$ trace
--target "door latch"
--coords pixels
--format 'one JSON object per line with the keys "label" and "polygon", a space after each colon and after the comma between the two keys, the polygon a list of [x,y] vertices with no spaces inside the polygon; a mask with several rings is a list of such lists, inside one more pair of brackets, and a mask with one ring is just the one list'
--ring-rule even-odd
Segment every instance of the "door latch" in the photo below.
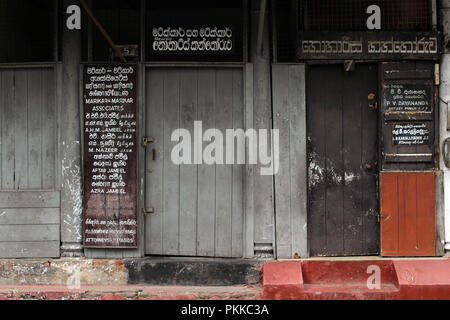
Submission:
{"label": "door latch", "polygon": [[153,214],[155,212],[154,208],[150,207],[151,208],[142,208],[142,212],[144,216],[145,217],[146,217],[150,214]]}
{"label": "door latch", "polygon": [[378,103],[376,102],[371,102],[373,103],[369,103],[369,108],[375,111],[378,110]]}
{"label": "door latch", "polygon": [[143,147],[147,147],[148,143],[153,143],[155,141],[153,137],[143,137],[142,140],[142,145]]}

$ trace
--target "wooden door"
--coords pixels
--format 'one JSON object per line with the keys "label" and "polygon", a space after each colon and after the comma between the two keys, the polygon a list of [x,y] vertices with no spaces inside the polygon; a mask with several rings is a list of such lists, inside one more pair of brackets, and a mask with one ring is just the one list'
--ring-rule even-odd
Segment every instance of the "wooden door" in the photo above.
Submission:
{"label": "wooden door", "polygon": [[[146,156],[146,207],[154,207],[154,213],[147,216],[145,225],[146,253],[152,255],[196,256],[213,257],[243,257],[243,166],[219,164],[186,164],[176,165],[171,160],[172,149],[178,142],[171,141],[171,135],[174,130],[180,128],[187,129],[191,134],[192,143],[194,138],[194,121],[202,121],[203,132],[213,127],[221,131],[225,137],[225,129],[243,128],[243,76],[242,69],[228,68],[152,68],[147,71],[146,80],[146,135],[154,138],[154,142],[147,147]],[[203,147],[209,144],[205,142]]]}
{"label": "wooden door", "polygon": [[379,233],[377,189],[378,173],[377,105],[377,65],[358,64],[353,72],[345,72],[343,66],[341,64],[326,66],[309,66],[307,80],[308,187],[308,241],[310,256],[374,255],[379,253]]}
{"label": "wooden door", "polygon": [[436,203],[435,172],[382,172],[381,177],[381,254],[384,256],[436,256]]}

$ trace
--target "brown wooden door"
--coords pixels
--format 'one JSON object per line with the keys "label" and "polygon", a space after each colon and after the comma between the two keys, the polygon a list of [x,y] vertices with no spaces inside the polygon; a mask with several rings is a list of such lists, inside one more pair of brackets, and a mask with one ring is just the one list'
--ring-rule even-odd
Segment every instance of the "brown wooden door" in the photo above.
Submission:
{"label": "brown wooden door", "polygon": [[381,177],[381,254],[384,256],[434,256],[436,253],[436,222],[435,218],[436,206],[435,177],[435,172],[382,172]]}
{"label": "brown wooden door", "polygon": [[377,65],[358,64],[353,72],[345,72],[343,66],[339,64],[326,66],[310,66],[308,70],[307,95],[308,170],[308,241],[310,256],[374,255],[379,253],[379,233],[377,189],[378,173],[377,104]]}

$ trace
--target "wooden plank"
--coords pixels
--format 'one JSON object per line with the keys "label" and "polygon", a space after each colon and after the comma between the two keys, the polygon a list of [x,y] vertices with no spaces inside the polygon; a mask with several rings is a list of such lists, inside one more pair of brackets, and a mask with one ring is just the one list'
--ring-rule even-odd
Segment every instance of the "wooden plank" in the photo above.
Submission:
{"label": "wooden plank", "polygon": [[44,224],[56,224],[60,223],[60,208],[17,208],[13,209],[9,208],[0,208],[0,225],[7,225],[11,224],[22,225],[29,224],[33,225]]}
{"label": "wooden plank", "polygon": [[417,173],[417,194],[416,192],[417,210],[416,222],[417,228],[416,245],[418,254],[426,256],[436,256],[436,205],[435,172],[423,172],[421,173]]}
{"label": "wooden plank", "polygon": [[[197,222],[197,197],[202,195],[197,195],[197,166],[193,164],[182,164],[180,167],[180,213],[179,222],[180,226],[179,235],[179,245],[180,249],[179,254],[185,256],[196,256]],[[197,118],[197,69],[189,68],[180,70],[180,128],[187,129],[191,134],[191,143],[193,143],[194,126],[194,122]],[[191,163],[193,163],[193,154],[194,149],[192,147],[190,158]]]}
{"label": "wooden plank", "polygon": [[409,174],[399,176],[400,181],[399,185],[401,192],[399,198],[400,213],[399,220],[399,253],[413,251],[417,251],[417,214],[418,216],[417,207],[417,175]]}
{"label": "wooden plank", "polygon": [[[362,112],[362,145],[361,164],[362,168],[361,172],[362,178],[362,212],[363,234],[362,240],[365,254],[379,255],[380,249],[380,223],[378,215],[380,211],[378,199],[378,193],[379,163],[381,162],[379,158],[378,133],[378,111],[368,107],[368,98],[369,94],[374,94],[376,98],[378,95],[378,80],[376,76],[377,66],[373,65],[368,65],[365,69],[362,82],[368,83],[365,89],[362,93],[361,101],[364,101]],[[372,166],[366,170],[366,163]]]}
{"label": "wooden plank", "polygon": [[0,207],[11,208],[60,208],[60,191],[22,191],[20,192],[0,192]]}
{"label": "wooden plank", "polygon": [[[235,157],[235,164],[232,168],[232,226],[231,230],[232,244],[232,248],[231,257],[243,257],[243,166],[237,162],[237,157]],[[243,120],[243,75],[241,69],[233,69],[233,104],[232,117],[233,119],[232,128],[237,128],[241,129],[244,127]],[[238,150],[236,145],[235,150],[235,155],[237,154]],[[240,151],[245,155],[245,149]]]}
{"label": "wooden plank", "polygon": [[[147,216],[145,229],[146,237],[146,253],[151,254],[163,254],[163,215],[164,217],[163,194],[164,134],[164,81],[161,81],[165,75],[162,71],[155,68],[147,70],[147,96],[146,98],[148,110],[146,114],[147,119],[146,123],[147,127],[147,134],[155,139],[154,143],[150,144],[146,149],[146,186],[145,205],[155,209],[155,214]],[[155,160],[153,160],[153,150],[155,150]]]}
{"label": "wooden plank", "polygon": [[396,255],[399,249],[398,234],[399,223],[398,200],[399,202],[398,195],[399,194],[398,187],[398,176],[394,173],[389,173],[381,173],[380,178],[380,195],[381,217],[381,254],[384,256]]}
{"label": "wooden plank", "polygon": [[28,107],[28,97],[27,93],[28,85],[28,71],[25,69],[19,69],[15,71],[14,107],[15,139],[15,153],[14,157],[15,161],[15,182],[14,189],[25,189],[29,188],[28,171],[28,163],[29,159],[28,148],[29,143],[28,138],[28,128],[29,122]]}
{"label": "wooden plank", "polygon": [[[198,167],[198,194],[197,233],[197,256],[214,256],[215,252],[215,219],[216,171],[214,165],[200,164]],[[215,70],[210,68],[200,68],[198,72],[198,118],[202,120],[203,127],[203,131],[215,127],[215,115],[217,107],[216,104],[215,90],[216,84]],[[200,149],[199,158],[203,152]]]}
{"label": "wooden plank", "polygon": [[325,195],[326,189],[326,185],[324,180],[325,168],[325,142],[318,143],[323,137],[326,126],[325,116],[326,110],[325,102],[321,99],[320,95],[314,93],[314,89],[322,86],[326,88],[330,87],[330,78],[324,74],[318,67],[312,67],[309,72],[307,92],[308,100],[307,120],[308,170],[308,231],[309,253],[312,256],[320,254],[326,250],[326,199]]}
{"label": "wooden plank", "polygon": [[58,240],[60,239],[59,224],[48,224],[46,225],[0,225],[0,242],[6,242],[29,241],[47,241]]}
{"label": "wooden plank", "polygon": [[43,86],[42,71],[39,69],[28,70],[27,78],[28,77],[27,95],[28,123],[27,139],[28,143],[27,148],[28,159],[27,168],[28,183],[27,188],[36,189],[42,189],[42,165],[43,167],[42,158],[43,145],[42,142],[42,129],[46,125],[42,122],[43,108]]}
{"label": "wooden plank", "polygon": [[[231,205],[232,197],[232,165],[221,164],[216,166],[216,221],[215,244],[216,248],[215,253],[215,257],[227,257],[231,256],[231,247],[232,209]],[[232,70],[224,70],[216,70],[216,91],[215,128],[223,132],[232,127]],[[216,158],[216,162],[224,163],[224,153],[223,158],[219,159],[219,154]],[[223,148],[224,144],[220,145],[216,140],[216,148]]]}
{"label": "wooden plank", "polygon": [[180,167],[173,163],[171,157],[172,148],[177,142],[171,142],[171,135],[174,130],[179,128],[179,72],[176,70],[167,70],[164,74],[164,151],[163,189],[163,206],[164,210],[163,215],[163,253],[169,255],[177,255],[179,252],[179,171]]}
{"label": "wooden plank", "polygon": [[53,69],[42,70],[42,121],[44,125],[41,127],[42,133],[42,189],[52,189],[56,188],[56,178],[57,174],[56,157],[57,134],[56,127],[56,114],[55,91],[55,73]]}
{"label": "wooden plank", "polygon": [[2,142],[1,146],[1,181],[0,188],[4,190],[10,189],[14,189],[15,169],[14,158],[15,160],[15,143],[14,96],[14,71],[10,70],[2,70],[0,72],[2,84],[0,99],[0,111],[2,114],[2,121],[0,130],[1,142]]}
{"label": "wooden plank", "polygon": [[343,251],[344,239],[344,227],[343,223],[344,211],[344,204],[343,197],[344,187],[343,183],[344,171],[344,166],[342,154],[344,145],[342,140],[343,134],[343,126],[344,110],[343,101],[339,98],[344,89],[343,69],[339,66],[334,66],[332,74],[326,75],[333,77],[332,84],[323,87],[328,89],[325,98],[325,113],[324,115],[326,123],[325,132],[325,166],[327,173],[325,180],[326,186],[325,197],[326,195],[326,249],[326,254],[331,255],[335,255]]}
{"label": "wooden plank", "polygon": [[[289,68],[289,81],[290,119],[290,183],[291,187],[290,194],[291,225],[292,241],[292,247],[291,258],[297,254],[301,257],[308,257],[307,234],[307,167],[306,144],[307,139],[306,134],[306,108],[305,85],[305,69],[304,65],[291,65]],[[280,152],[280,159],[282,157]]]}
{"label": "wooden plank", "polygon": [[[345,82],[342,93],[343,107],[342,127],[343,133],[343,176],[343,240],[343,255],[356,255],[364,253],[364,242],[363,218],[364,214],[362,206],[363,189],[362,180],[363,173],[362,166],[363,140],[362,127],[366,125],[367,120],[373,120],[376,124],[376,119],[363,119],[364,109],[369,108],[364,104],[359,103],[367,99],[367,83],[361,79],[366,80],[363,73],[368,72],[367,67],[358,65],[351,75],[344,78]],[[373,134],[373,138],[376,139],[376,130]],[[370,196],[374,197],[375,193]]]}
{"label": "wooden plank", "polygon": [[277,258],[292,258],[292,228],[296,227],[291,225],[291,197],[290,160],[290,133],[290,113],[291,109],[290,92],[290,88],[289,65],[273,65],[272,81],[273,89],[273,102],[274,124],[274,129],[279,130],[280,146],[280,155],[287,155],[280,157],[280,166],[278,174],[275,177],[275,184],[276,234],[276,246]]}
{"label": "wooden plank", "polygon": [[0,242],[0,258],[59,258],[60,254],[60,241],[35,241],[31,242]]}
{"label": "wooden plank", "polygon": [[[254,221],[254,165],[245,164],[244,181],[244,257],[249,258],[254,257],[254,242],[255,238]],[[247,63],[244,68],[245,90],[244,96],[245,102],[245,113],[244,117],[245,129],[254,128],[253,99],[254,90],[253,81],[253,64]],[[246,140],[246,150],[250,150],[250,145]],[[253,146],[255,155],[257,152],[256,146]],[[248,163],[247,156],[248,152],[246,152],[246,163]]]}

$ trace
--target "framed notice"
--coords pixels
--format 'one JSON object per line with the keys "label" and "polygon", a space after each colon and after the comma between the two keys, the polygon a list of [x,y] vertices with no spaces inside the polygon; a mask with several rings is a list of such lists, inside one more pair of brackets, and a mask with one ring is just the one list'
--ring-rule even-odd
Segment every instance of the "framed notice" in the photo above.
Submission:
{"label": "framed notice", "polygon": [[83,69],[83,116],[84,192],[84,219],[83,223],[84,247],[119,248],[137,248],[137,242],[137,113],[137,64],[99,64],[97,65],[85,65]]}

